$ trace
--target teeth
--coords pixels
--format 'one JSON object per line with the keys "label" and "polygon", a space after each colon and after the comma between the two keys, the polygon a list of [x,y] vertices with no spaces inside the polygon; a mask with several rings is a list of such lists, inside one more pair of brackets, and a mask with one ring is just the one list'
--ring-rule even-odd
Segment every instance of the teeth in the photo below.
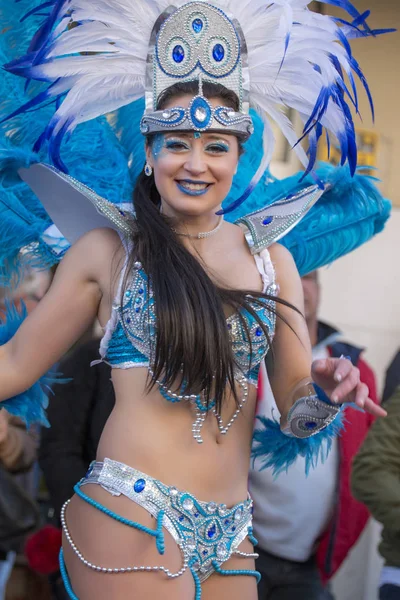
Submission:
{"label": "teeth", "polygon": [[199,184],[195,183],[183,182],[183,181],[179,184],[183,187],[190,190],[197,191],[203,190],[207,188],[208,186],[208,184],[204,184],[200,183]]}

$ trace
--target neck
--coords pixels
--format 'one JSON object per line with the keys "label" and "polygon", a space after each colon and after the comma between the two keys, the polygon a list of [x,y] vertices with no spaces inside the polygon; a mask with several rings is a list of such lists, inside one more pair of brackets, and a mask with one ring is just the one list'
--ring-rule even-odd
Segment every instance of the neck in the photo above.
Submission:
{"label": "neck", "polygon": [[181,235],[196,238],[197,234],[211,232],[220,224],[222,217],[215,214],[216,209],[209,213],[200,215],[183,215],[174,211],[168,206],[162,203],[161,209],[161,213],[173,220],[173,227],[176,232]]}

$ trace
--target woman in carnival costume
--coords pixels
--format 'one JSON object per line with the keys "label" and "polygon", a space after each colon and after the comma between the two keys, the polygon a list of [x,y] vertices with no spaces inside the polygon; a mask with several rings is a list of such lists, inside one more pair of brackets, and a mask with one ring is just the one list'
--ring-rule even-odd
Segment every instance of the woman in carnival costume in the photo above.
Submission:
{"label": "woman in carnival costume", "polygon": [[[301,284],[291,254],[277,242],[299,222],[323,193],[321,182],[304,186],[296,193],[238,219],[236,225],[226,222],[223,215],[238,209],[256,187],[269,164],[274,144],[269,119],[277,122],[312,177],[318,139],[324,131],[336,138],[352,175],[356,166],[355,129],[345,97],[357,105],[353,71],[366,83],[350,50],[347,38],[373,35],[363,16],[346,0],[334,1],[351,13],[351,24],[308,11],[306,0],[274,2],[220,0],[217,5],[202,1],[179,2],[173,8],[162,0],[51,0],[30,13],[50,11],[35,34],[26,55],[5,65],[10,73],[51,84],[8,117],[14,118],[55,99],[56,111],[34,146],[35,153],[47,144],[53,166],[37,163],[18,172],[37,195],[49,216],[23,210],[16,191],[12,214],[19,213],[23,255],[37,258],[47,244],[47,253],[61,256],[69,244],[49,293],[8,342],[7,337],[19,322],[15,311],[1,332],[0,398],[9,411],[21,414],[28,420],[44,418],[41,391],[49,368],[74,342],[97,315],[105,330],[99,355],[112,366],[116,405],[101,438],[97,458],[61,512],[65,540],[59,561],[70,598],[124,598],[128,595],[173,598],[256,598],[257,573],[254,569],[251,498],[246,493],[259,366],[267,356],[271,385],[282,415],[280,424],[269,418],[255,435],[255,454],[263,452],[266,462],[279,471],[301,453],[309,466],[325,455],[331,438],[341,430],[341,404],[349,401],[379,417],[386,413],[368,399],[368,390],[360,383],[358,373],[347,359],[329,359],[314,366],[303,312]],[[146,163],[135,184],[133,210],[106,200],[68,174],[60,155],[61,143],[76,126],[144,98],[146,112],[129,126],[145,136]],[[245,141],[254,133],[249,107],[256,108],[264,121],[263,156],[254,178],[235,200],[221,208],[230,191]],[[309,157],[301,147],[287,117],[279,110],[282,105],[296,109],[305,123],[303,136],[309,140]],[[49,217],[52,221],[34,242],[28,234]],[[344,73],[348,75],[351,91],[345,86]]]}

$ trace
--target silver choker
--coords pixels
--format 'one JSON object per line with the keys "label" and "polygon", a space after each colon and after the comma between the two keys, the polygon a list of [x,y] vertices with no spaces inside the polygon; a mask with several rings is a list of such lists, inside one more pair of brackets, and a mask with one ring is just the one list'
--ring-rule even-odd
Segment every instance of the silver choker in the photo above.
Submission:
{"label": "silver choker", "polygon": [[196,234],[185,233],[183,232],[179,232],[175,229],[174,228],[172,229],[177,235],[186,237],[190,238],[201,239],[209,237],[217,233],[218,231],[221,227],[224,219],[222,214],[217,225],[215,228],[207,232],[200,232]]}

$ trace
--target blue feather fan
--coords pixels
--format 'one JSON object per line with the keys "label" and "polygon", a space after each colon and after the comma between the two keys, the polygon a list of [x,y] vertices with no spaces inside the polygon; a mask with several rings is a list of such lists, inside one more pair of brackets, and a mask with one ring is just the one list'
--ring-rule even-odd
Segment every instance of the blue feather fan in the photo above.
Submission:
{"label": "blue feather fan", "polygon": [[[53,371],[49,371],[27,390],[15,396],[0,403],[0,409],[5,408],[9,413],[17,416],[24,420],[28,427],[31,423],[39,423],[45,426],[49,426],[45,411],[48,405],[48,394],[52,391],[50,386],[56,383],[62,383],[66,381],[60,378],[59,374]],[[26,307],[22,304],[20,311],[13,305],[6,305],[6,318],[0,319],[0,346],[4,345],[12,338],[27,315]]]}

